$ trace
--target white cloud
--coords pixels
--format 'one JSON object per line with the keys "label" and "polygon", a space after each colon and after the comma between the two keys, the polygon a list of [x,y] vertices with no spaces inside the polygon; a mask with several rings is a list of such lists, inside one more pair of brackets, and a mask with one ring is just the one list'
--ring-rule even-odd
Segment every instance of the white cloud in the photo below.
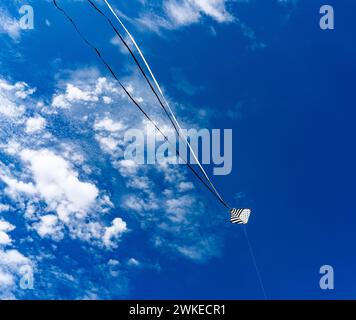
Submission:
{"label": "white cloud", "polygon": [[1,204],[0,202],[0,214],[2,212],[9,211],[10,210],[10,206],[9,205]]}
{"label": "white cloud", "polygon": [[126,127],[120,122],[116,122],[111,119],[107,117],[101,120],[97,120],[94,125],[94,129],[98,131],[103,130],[111,132],[116,132],[124,129]]}
{"label": "white cloud", "polygon": [[53,97],[52,106],[62,108],[68,108],[71,104],[73,102],[83,101],[84,102],[98,102],[98,98],[95,94],[91,93],[93,92],[85,91],[79,88],[72,84],[67,84],[66,91],[64,94],[58,94]]}
{"label": "white cloud", "polygon": [[29,264],[29,259],[23,255],[18,251],[14,249],[9,249],[11,250],[8,250],[0,252],[0,259],[1,263],[6,265],[11,268],[11,267],[15,267],[20,265]]}
{"label": "white cloud", "polygon": [[108,265],[112,266],[116,266],[120,265],[120,262],[118,260],[114,259],[110,259],[108,262]]}
{"label": "white cloud", "polygon": [[173,244],[174,248],[183,255],[195,261],[200,262],[204,262],[211,257],[218,256],[221,250],[221,246],[219,242],[215,237],[207,236],[203,239],[197,238],[195,243],[186,244],[186,245]]}
{"label": "white cloud", "polygon": [[0,78],[0,90],[6,92],[12,92],[16,98],[24,99],[33,94],[36,90],[36,88],[30,88],[28,84],[24,82],[17,82],[14,84],[12,84],[5,80]]}
{"label": "white cloud", "polygon": [[46,215],[40,217],[40,221],[32,226],[34,227],[34,228],[37,232],[42,238],[49,237],[57,241],[63,239],[64,235],[63,228],[63,224],[61,224],[57,216],[55,215]]}
{"label": "white cloud", "polygon": [[112,154],[113,155],[114,155],[118,148],[118,141],[111,137],[98,137],[98,140],[100,143],[102,150]]}
{"label": "white cloud", "polygon": [[0,245],[3,245],[10,244],[12,241],[8,234],[2,231],[0,231]]}
{"label": "white cloud", "polygon": [[18,116],[23,114],[24,110],[24,107],[20,106],[16,106],[13,102],[7,99],[7,97],[0,92],[0,114],[7,117],[12,118],[18,117]]}
{"label": "white cloud", "polygon": [[96,120],[93,127],[96,133],[95,138],[99,143],[102,150],[107,153],[114,157],[118,157],[122,155],[122,149],[124,144],[123,139],[123,133],[126,128],[122,121],[116,121],[106,116],[105,118]]}
{"label": "white cloud", "polygon": [[127,263],[129,267],[130,266],[133,267],[137,267],[141,265],[141,263],[137,260],[134,258],[130,258]]}
{"label": "white cloud", "polygon": [[25,110],[25,106],[23,104],[23,100],[33,94],[37,90],[34,88],[30,88],[26,83],[22,82],[17,82],[14,84],[12,84],[6,80],[5,80],[0,77],[0,114],[8,118],[18,118],[22,116]]}
{"label": "white cloud", "polygon": [[[27,170],[31,175],[33,182],[25,182],[17,180],[4,170],[0,178],[7,186],[5,193],[15,200],[28,197],[32,202],[25,215],[31,228],[37,232],[42,238],[50,238],[58,242],[64,238],[67,231],[72,238],[110,249],[116,248],[122,236],[127,230],[126,222],[119,218],[115,218],[109,227],[102,220],[102,215],[108,212],[108,208],[113,206],[109,198],[105,195],[101,196],[96,186],[89,182],[81,181],[77,172],[73,170],[71,164],[62,157],[47,149],[34,150],[24,149],[18,153]],[[10,243],[9,238],[0,231],[0,240],[4,243]],[[47,205],[45,211],[36,205],[42,201]],[[51,213],[42,215],[44,211]]]}
{"label": "white cloud", "polygon": [[22,160],[30,164],[30,168],[35,182],[36,190],[52,210],[56,210],[61,221],[68,221],[70,214],[75,213],[85,214],[90,207],[94,204],[99,192],[95,185],[85,182],[80,181],[76,172],[72,170],[69,163],[61,157],[46,149],[37,151],[25,149],[20,154]]}
{"label": "white cloud", "polygon": [[[110,41],[111,44],[119,48],[121,54],[128,55],[129,55],[129,52],[126,47],[118,36],[116,34]],[[124,36],[126,37],[124,38],[126,43],[130,43],[131,40],[130,39],[128,36]]]}
{"label": "white cloud", "polygon": [[162,13],[144,12],[137,20],[140,24],[153,31],[158,32],[162,29],[174,29],[201,22],[204,17],[209,17],[219,23],[226,23],[233,22],[234,18],[227,8],[227,3],[232,1],[226,0],[164,0],[162,3]]}
{"label": "white cloud", "polygon": [[166,30],[173,29],[174,27],[173,25],[167,18],[151,12],[146,12],[141,14],[139,18],[136,19],[137,22],[147,30],[150,30],[158,34],[160,33],[161,29]]}
{"label": "white cloud", "polygon": [[180,25],[185,25],[194,23],[198,22],[202,14],[210,17],[220,23],[229,22],[233,21],[233,16],[227,11],[226,6],[226,0],[166,0],[164,3],[165,10],[168,15],[175,24]]}
{"label": "white cloud", "polygon": [[103,96],[103,102],[106,104],[111,104],[113,102],[112,98],[107,96]]}
{"label": "white cloud", "polygon": [[11,247],[13,242],[8,233],[14,230],[16,227],[6,221],[0,219],[0,299],[15,299],[15,292],[18,290],[17,285],[17,281],[21,277],[22,273],[22,269],[25,265],[27,269],[33,273],[33,264],[30,259],[26,257],[17,250],[12,248],[8,249],[9,245]]}
{"label": "white cloud", "polygon": [[7,245],[11,244],[12,241],[10,237],[7,233],[15,229],[15,227],[6,221],[0,220],[0,245]]}
{"label": "white cloud", "polygon": [[60,83],[61,87],[65,87],[64,92],[62,92],[64,88],[60,88],[56,94],[52,98],[52,106],[58,108],[62,108],[66,109],[79,103],[95,104],[101,101],[105,104],[109,104],[112,103],[112,95],[118,94],[118,90],[115,85],[104,77],[100,77],[96,69],[84,69],[71,73],[69,82]]}
{"label": "white cloud", "polygon": [[106,228],[105,231],[103,238],[103,242],[106,247],[111,248],[116,246],[114,241],[112,240],[118,240],[116,239],[120,238],[123,233],[127,232],[127,224],[120,218],[115,218],[112,222],[111,226]]}
{"label": "white cloud", "polygon": [[34,195],[38,192],[37,191],[35,187],[31,182],[27,183],[22,181],[19,181],[12,177],[7,175],[4,173],[0,173],[0,180],[2,180],[7,186],[8,187],[4,191],[10,196],[15,199],[24,194],[30,195]]}
{"label": "white cloud", "polygon": [[179,1],[172,0],[164,2],[165,11],[171,20],[177,26],[186,25],[198,22],[201,16],[200,10],[193,5],[195,4],[190,1]]}
{"label": "white cloud", "polygon": [[14,19],[16,18],[10,16],[9,13],[8,13],[0,8],[0,34],[4,33],[8,35],[14,40],[18,40],[20,38],[21,32],[21,27],[18,19]]}
{"label": "white cloud", "polygon": [[15,228],[14,226],[7,222],[2,220],[0,220],[0,231],[6,231],[6,232],[14,230]]}
{"label": "white cloud", "polygon": [[26,132],[29,133],[34,133],[40,131],[45,128],[46,123],[45,119],[39,116],[35,117],[27,119],[26,124]]}
{"label": "white cloud", "polygon": [[[13,278],[12,274],[4,272],[5,271],[0,270],[0,288],[8,287],[12,287],[14,284],[14,276]],[[1,298],[1,294],[0,296]]]}
{"label": "white cloud", "polygon": [[193,183],[189,182],[181,182],[178,186],[179,191],[182,192],[188,191],[194,189],[194,187]]}

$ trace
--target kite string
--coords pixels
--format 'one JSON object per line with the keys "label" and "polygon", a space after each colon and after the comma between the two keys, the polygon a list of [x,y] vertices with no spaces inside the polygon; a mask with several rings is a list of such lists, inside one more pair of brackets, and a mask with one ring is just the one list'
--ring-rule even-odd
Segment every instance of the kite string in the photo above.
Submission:
{"label": "kite string", "polygon": [[255,256],[253,248],[248,236],[247,229],[245,225],[243,225],[244,234],[248,245],[250,255],[253,262],[254,267],[259,283],[262,292],[265,300],[268,300],[268,298],[263,281],[260,270],[258,266],[256,257]]}
{"label": "kite string", "polygon": [[[174,127],[180,139],[181,139],[186,143],[194,159],[198,165],[205,178],[208,182],[216,195],[219,199],[221,203],[223,203],[226,208],[231,209],[231,208],[219,193],[211,180],[198,159],[195,153],[183,131],[171,108],[160,86],[149,65],[145,57],[137,43],[132,35],[118,16],[113,8],[110,3],[106,0],[104,1],[116,19],[125,31],[133,43],[150,74],[165,103],[170,113],[171,117],[168,115],[167,111],[161,102],[156,93],[156,96],[161,104]],[[144,72],[138,62],[135,56],[134,58],[135,62],[139,65],[139,67],[143,73],[152,90],[155,92],[153,88]],[[92,4],[102,15],[108,19],[109,23],[113,26],[111,20],[104,14],[94,5]],[[128,48],[127,44],[125,44],[129,51],[133,56],[131,49]],[[125,42],[119,34],[120,39],[125,43]],[[87,0],[91,3],[91,0]],[[114,28],[116,32],[118,31]],[[182,139],[181,135],[184,137]]]}
{"label": "kite string", "polygon": [[[153,125],[155,127],[168,143],[172,144],[167,137],[158,126],[151,118],[142,108],[129,92],[126,88],[120,81],[113,70],[103,57],[99,50],[87,40],[85,36],[81,32],[72,18],[67,14],[65,10],[58,5],[56,0],[52,0],[54,5],[71,23],[74,27],[77,32],[85,43],[94,50],[100,59],[107,68],[114,78],[119,84],[129,98],[135,105]],[[182,157],[176,147],[176,153],[185,163],[188,167],[194,174],[204,185],[215,197],[216,195],[210,187],[194,169],[188,162],[187,160]],[[227,205],[219,198],[217,199],[225,206]]]}

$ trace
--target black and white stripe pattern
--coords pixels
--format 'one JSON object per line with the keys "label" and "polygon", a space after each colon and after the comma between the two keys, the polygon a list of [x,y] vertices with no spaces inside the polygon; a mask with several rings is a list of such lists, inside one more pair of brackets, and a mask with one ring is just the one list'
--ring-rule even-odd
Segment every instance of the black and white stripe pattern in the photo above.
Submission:
{"label": "black and white stripe pattern", "polygon": [[251,209],[236,209],[234,208],[230,210],[231,215],[230,222],[234,224],[247,224],[250,216],[251,214]]}

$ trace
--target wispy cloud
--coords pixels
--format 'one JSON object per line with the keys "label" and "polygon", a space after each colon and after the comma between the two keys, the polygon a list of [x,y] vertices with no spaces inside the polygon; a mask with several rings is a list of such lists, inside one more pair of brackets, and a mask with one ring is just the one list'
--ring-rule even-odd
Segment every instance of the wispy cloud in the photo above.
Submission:
{"label": "wispy cloud", "polygon": [[227,8],[227,4],[232,1],[226,0],[164,0],[158,6],[157,4],[153,6],[154,10],[143,10],[140,15],[140,16],[136,21],[155,32],[160,32],[161,29],[176,29],[190,25],[202,22],[205,17],[207,17],[218,23],[229,23],[234,21],[234,17]]}
{"label": "wispy cloud", "polygon": [[21,28],[19,20],[13,17],[4,9],[0,7],[0,34],[6,34],[12,39],[16,41],[20,39],[21,33]]}

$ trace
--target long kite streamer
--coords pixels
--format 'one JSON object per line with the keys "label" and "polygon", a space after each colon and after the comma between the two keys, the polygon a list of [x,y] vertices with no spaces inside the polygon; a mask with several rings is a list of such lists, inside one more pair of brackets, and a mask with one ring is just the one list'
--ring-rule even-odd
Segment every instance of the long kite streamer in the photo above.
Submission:
{"label": "long kite streamer", "polygon": [[164,110],[169,119],[173,126],[178,136],[188,147],[194,159],[198,165],[200,170],[218,198],[222,204],[223,203],[226,208],[231,209],[231,208],[226,202],[217,190],[213,183],[204,169],[197,157],[187,138],[184,133],[169,104],[155,76],[142,51],[138,45],[134,38],[125,25],[116,13],[110,3],[106,0],[103,0],[131,40],[134,45],[151,76],[164,102],[164,105],[153,87],[146,74],[135,56],[132,51],[123,38],[117,30],[110,19],[90,0],[88,1],[101,15],[107,19],[109,23],[112,27],[130,53],[150,87],[157,99],[161,106]]}
{"label": "long kite streamer", "polygon": [[[107,68],[111,74],[118,83],[125,93],[134,104],[144,115],[153,125],[156,129],[164,138],[166,142],[171,143],[167,137],[158,126],[155,122],[144,110],[121,82],[111,67],[106,61],[101,53],[94,45],[90,43],[80,30],[73,19],[71,18],[63,8],[58,5],[56,0],[53,0],[53,5],[68,19],[84,42],[92,49],[93,49],[99,58],[102,62]],[[207,184],[188,162],[188,161],[181,156],[178,150],[176,150],[176,155],[183,160],[188,167],[194,174],[204,185],[212,194],[218,198],[218,199],[224,206],[229,208],[225,202],[217,196],[213,189]]]}

